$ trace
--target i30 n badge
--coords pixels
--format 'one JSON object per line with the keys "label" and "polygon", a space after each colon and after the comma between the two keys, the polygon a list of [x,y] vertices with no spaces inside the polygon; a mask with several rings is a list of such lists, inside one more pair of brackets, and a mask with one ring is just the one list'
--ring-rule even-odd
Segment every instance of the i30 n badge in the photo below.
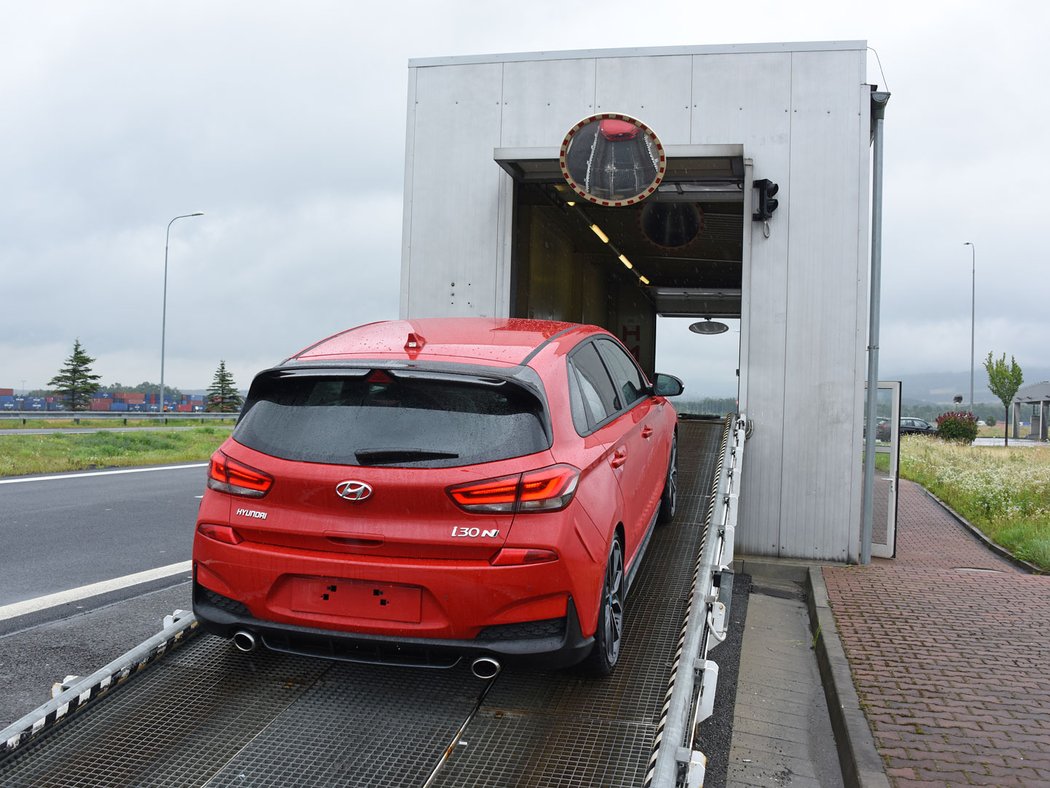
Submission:
{"label": "i30 n badge", "polygon": [[[449,667],[464,657],[474,660],[476,674],[490,676],[498,662],[516,660],[551,669],[586,660],[594,674],[610,674],[620,659],[625,628],[625,599],[653,527],[673,520],[677,503],[677,415],[667,398],[682,393],[682,383],[670,375],[647,376],[615,336],[595,326],[518,319],[450,318],[372,323],[326,338],[256,376],[234,431],[213,456],[194,534],[192,606],[202,627],[248,651],[260,644],[275,650],[348,660]],[[266,518],[235,516],[249,506]]]}
{"label": "i30 n badge", "polygon": [[349,480],[342,482],[336,486],[336,491],[339,497],[349,501],[358,502],[368,499],[373,494],[373,488],[367,483],[354,480]]}

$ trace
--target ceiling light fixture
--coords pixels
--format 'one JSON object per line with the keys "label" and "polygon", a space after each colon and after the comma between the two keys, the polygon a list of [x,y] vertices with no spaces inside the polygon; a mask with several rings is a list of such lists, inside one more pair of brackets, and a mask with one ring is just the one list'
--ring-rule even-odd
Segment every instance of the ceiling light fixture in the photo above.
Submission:
{"label": "ceiling light fixture", "polygon": [[616,258],[629,270],[633,272],[643,286],[650,286],[650,280],[639,272],[634,265],[625,254],[620,252],[616,245],[611,242],[609,237],[597,224],[592,222],[582,209],[575,207],[575,201],[563,201],[567,207],[572,208],[572,212],[578,216],[595,234],[609,249]]}
{"label": "ceiling light fixture", "polygon": [[711,335],[720,334],[728,331],[728,325],[717,321],[712,321],[711,318],[705,318],[704,321],[694,323],[689,326],[689,330],[695,333],[703,335]]}
{"label": "ceiling light fixture", "polygon": [[602,229],[595,224],[591,224],[590,228],[599,238],[603,243],[609,243],[609,238],[602,230]]}

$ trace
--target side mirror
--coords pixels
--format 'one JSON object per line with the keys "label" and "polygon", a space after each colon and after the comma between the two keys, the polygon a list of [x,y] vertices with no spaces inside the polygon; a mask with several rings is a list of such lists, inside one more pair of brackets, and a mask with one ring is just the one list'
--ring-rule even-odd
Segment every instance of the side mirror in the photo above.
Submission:
{"label": "side mirror", "polygon": [[684,386],[681,380],[674,376],[657,372],[654,377],[653,392],[655,396],[670,397],[677,396],[683,393]]}

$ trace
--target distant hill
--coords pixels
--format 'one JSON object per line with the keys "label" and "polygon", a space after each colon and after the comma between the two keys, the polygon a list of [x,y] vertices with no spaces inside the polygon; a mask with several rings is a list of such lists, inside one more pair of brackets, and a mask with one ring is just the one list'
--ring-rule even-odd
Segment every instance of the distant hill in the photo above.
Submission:
{"label": "distant hill", "polygon": [[[970,372],[939,372],[904,374],[897,374],[887,371],[881,371],[880,378],[888,381],[901,380],[902,388],[902,403],[930,404],[951,404],[955,395],[963,396],[964,405],[969,403]],[[974,374],[974,395],[975,403],[1000,403],[988,388],[988,378],[983,366],[979,363]],[[1023,368],[1024,385],[1050,380],[1050,367]]]}

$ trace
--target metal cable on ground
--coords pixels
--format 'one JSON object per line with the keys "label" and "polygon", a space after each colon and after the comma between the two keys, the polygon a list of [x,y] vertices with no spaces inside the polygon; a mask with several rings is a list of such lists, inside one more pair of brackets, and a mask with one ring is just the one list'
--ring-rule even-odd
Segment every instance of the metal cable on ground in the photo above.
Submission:
{"label": "metal cable on ground", "polygon": [[454,752],[467,728],[480,709],[494,684],[499,677],[498,673],[486,682],[486,684],[473,708],[456,732],[428,778],[423,784],[422,788],[431,788],[435,783],[440,773]]}

